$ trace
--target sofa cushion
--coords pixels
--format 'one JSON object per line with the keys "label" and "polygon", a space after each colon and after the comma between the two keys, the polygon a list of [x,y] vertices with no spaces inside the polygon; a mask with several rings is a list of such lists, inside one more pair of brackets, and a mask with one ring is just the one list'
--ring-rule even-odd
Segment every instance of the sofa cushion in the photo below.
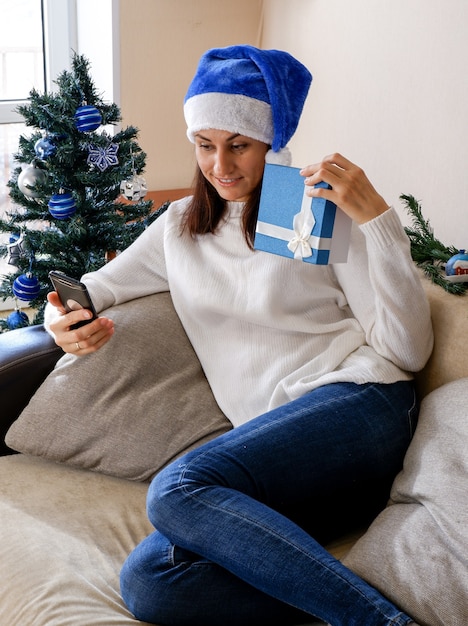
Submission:
{"label": "sofa cushion", "polygon": [[[154,530],[147,518],[145,508],[147,485],[87,471],[23,454],[0,458],[0,606],[0,625],[5,626],[150,626],[145,622],[138,621],[131,616],[120,595],[119,574],[124,561],[133,548]],[[319,625],[311,620],[309,626]]]}
{"label": "sofa cushion", "polygon": [[419,397],[423,398],[432,391],[453,380],[468,377],[468,360],[465,355],[466,349],[466,342],[460,339],[466,334],[466,314],[468,307],[468,293],[462,296],[451,294],[429,280],[421,272],[421,280],[430,304],[432,321],[434,332],[434,347],[430,358],[423,370],[416,375],[416,380]]}
{"label": "sofa cushion", "polygon": [[62,357],[8,432],[6,438],[7,445],[17,451],[133,480],[147,481],[163,466],[184,452],[231,428],[231,424],[217,406],[198,360],[173,307],[170,294],[166,292],[145,297],[116,306],[103,313],[115,321],[115,335],[105,346],[95,353],[81,357],[68,354]]}
{"label": "sofa cushion", "polygon": [[397,604],[420,624],[435,626],[458,626],[468,623],[468,506],[467,485],[468,463],[468,377],[446,384],[430,393],[422,402],[419,422],[412,442],[405,458],[403,469],[394,481],[389,504],[348,554],[345,563]]}
{"label": "sofa cushion", "polygon": [[75,626],[86,626],[101,624],[105,626],[143,626],[126,609],[119,592],[119,571],[128,554],[152,529],[145,515],[145,504],[147,485],[89,472],[34,457],[15,455],[0,458],[0,542],[1,548],[0,571],[0,624],[7,626],[61,626],[68,624]]}

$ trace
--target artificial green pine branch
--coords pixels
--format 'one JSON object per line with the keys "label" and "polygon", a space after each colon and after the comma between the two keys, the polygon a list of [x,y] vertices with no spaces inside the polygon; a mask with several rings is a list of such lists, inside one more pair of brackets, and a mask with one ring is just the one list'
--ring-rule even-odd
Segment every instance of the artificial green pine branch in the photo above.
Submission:
{"label": "artificial green pine branch", "polygon": [[446,262],[454,255],[459,252],[458,248],[451,246],[447,246],[440,242],[435,236],[429,221],[423,217],[421,206],[419,202],[411,195],[402,194],[400,198],[404,203],[408,212],[412,219],[413,228],[405,227],[405,230],[410,240],[412,257],[416,264],[423,269],[426,276],[434,283],[440,286],[446,291],[457,295],[461,295],[465,293],[467,289],[467,285],[463,283],[453,283],[446,279],[442,272]]}

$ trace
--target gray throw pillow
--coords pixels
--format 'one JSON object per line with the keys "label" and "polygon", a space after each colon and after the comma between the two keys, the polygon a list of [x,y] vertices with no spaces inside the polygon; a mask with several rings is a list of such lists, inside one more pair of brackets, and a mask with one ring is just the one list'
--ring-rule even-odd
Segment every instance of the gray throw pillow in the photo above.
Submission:
{"label": "gray throw pillow", "polygon": [[394,481],[389,504],[345,558],[345,564],[378,589],[422,625],[433,626],[460,626],[468,623],[468,500],[467,489],[468,467],[468,377],[446,384],[431,392],[422,402],[419,421],[414,438],[406,455],[403,469]]}
{"label": "gray throw pillow", "polygon": [[230,429],[231,425],[216,403],[198,360],[173,307],[170,294],[166,292],[145,297],[113,307],[102,313],[115,321],[115,333],[112,339],[96,353],[80,357],[64,355],[7,433],[6,442],[12,448],[20,452],[132,480],[143,481],[151,479],[158,470],[184,452]]}

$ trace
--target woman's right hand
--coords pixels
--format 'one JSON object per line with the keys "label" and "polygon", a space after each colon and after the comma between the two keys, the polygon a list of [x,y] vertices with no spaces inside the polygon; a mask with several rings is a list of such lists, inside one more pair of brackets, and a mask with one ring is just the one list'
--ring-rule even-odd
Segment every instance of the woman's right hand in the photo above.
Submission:
{"label": "woman's right hand", "polygon": [[96,351],[108,342],[111,338],[114,332],[114,324],[111,319],[104,317],[100,317],[87,324],[75,329],[70,328],[77,323],[92,317],[91,312],[85,309],[82,309],[68,313],[64,309],[56,292],[49,292],[47,296],[49,303],[56,308],[59,314],[49,325],[50,330],[54,337],[56,344],[62,348],[65,352],[81,356],[89,354]]}

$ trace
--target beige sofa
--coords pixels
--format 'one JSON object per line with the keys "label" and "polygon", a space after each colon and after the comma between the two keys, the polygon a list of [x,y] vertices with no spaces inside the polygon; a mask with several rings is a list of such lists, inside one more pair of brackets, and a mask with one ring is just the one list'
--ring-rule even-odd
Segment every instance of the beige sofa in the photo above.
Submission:
{"label": "beige sofa", "polygon": [[[174,313],[169,294],[160,294],[111,309],[117,327],[115,338],[97,354],[80,359],[59,353],[41,328],[12,331],[0,336],[0,399],[1,425],[8,445],[22,453],[0,457],[0,624],[7,626],[129,626],[136,623],[123,604],[119,592],[119,570],[129,551],[152,530],[145,513],[147,482],[158,469],[181,452],[227,430],[230,426],[215,404],[197,360]],[[429,363],[416,379],[422,397],[450,386],[446,384],[468,376],[467,342],[468,298],[450,295],[423,279],[431,304],[435,333],[435,348]],[[374,542],[386,545],[384,558],[392,562],[392,538],[383,519],[371,540],[360,538],[348,557],[347,563],[375,583],[400,600],[399,573],[386,568],[384,580],[374,580],[375,563],[381,558]],[[421,624],[457,626],[468,623],[468,608],[463,622],[455,621],[468,605],[468,584],[465,571],[465,595],[457,600],[461,608],[452,620],[440,621],[439,611],[431,608],[442,601],[426,588],[422,609],[416,606],[416,616]],[[456,543],[447,543],[449,553],[458,550],[468,529],[468,500],[465,492],[456,494],[466,514],[456,521],[462,529]],[[357,536],[348,536],[329,547],[340,558],[344,558]],[[427,554],[436,553],[434,535],[415,537]],[[439,552],[440,581],[450,576],[452,561],[441,562]],[[58,363],[21,414],[23,405],[60,356]],[[413,611],[418,582],[417,574],[407,605]],[[450,410],[468,417],[466,405],[459,407]],[[468,423],[464,434],[458,434],[460,445],[468,438]],[[426,439],[424,410],[421,416],[421,431]],[[445,585],[440,594],[451,595]],[[456,569],[458,577],[467,563]],[[393,523],[392,529],[398,534],[400,528]],[[411,550],[406,543],[399,551]],[[424,563],[419,575],[425,577]]]}

